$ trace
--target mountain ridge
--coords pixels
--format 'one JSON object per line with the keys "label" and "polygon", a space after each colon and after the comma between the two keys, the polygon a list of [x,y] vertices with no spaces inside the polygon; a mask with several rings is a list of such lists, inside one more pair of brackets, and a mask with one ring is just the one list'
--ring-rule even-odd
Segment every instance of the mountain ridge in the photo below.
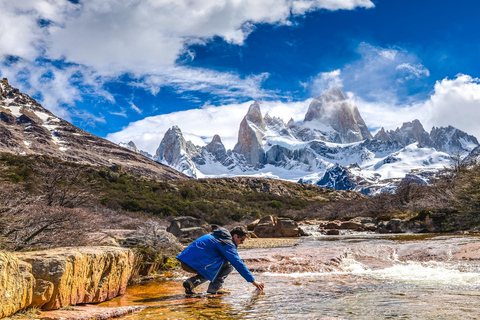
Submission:
{"label": "mountain ridge", "polygon": [[[181,156],[162,162],[193,177],[255,176],[268,177],[315,184],[340,190],[353,190],[371,195],[383,192],[393,192],[404,179],[428,183],[435,172],[452,164],[455,156],[466,157],[479,143],[475,137],[451,126],[439,128],[435,127],[428,133],[418,119],[406,123],[394,130],[386,130],[382,127],[373,137],[358,109],[352,101],[347,100],[339,88],[332,88],[311,101],[303,122],[295,123],[291,118],[286,124],[280,117],[271,117],[268,113],[262,116],[261,107],[257,101],[252,104],[239,126],[238,142],[232,150],[222,149],[221,156],[209,148],[191,145],[181,151]],[[168,149],[167,142],[163,139],[156,152]],[[188,142],[173,142],[173,144],[188,145]],[[217,144],[221,138],[216,135]]]}
{"label": "mountain ridge", "polygon": [[130,151],[116,144],[82,130],[66,121],[56,116],[42,106],[34,99],[16,89],[9,84],[7,79],[3,78],[0,82],[0,152],[5,152],[23,155],[38,154],[58,157],[63,160],[87,164],[106,166],[120,166],[139,174],[146,175],[160,179],[189,179],[183,174],[178,172],[167,166],[161,164],[141,155],[134,151]]}

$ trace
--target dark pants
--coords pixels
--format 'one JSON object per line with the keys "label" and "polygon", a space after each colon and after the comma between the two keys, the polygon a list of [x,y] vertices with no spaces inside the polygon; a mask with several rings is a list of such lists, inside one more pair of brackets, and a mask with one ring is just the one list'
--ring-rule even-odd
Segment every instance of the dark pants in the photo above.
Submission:
{"label": "dark pants", "polygon": [[[207,292],[214,293],[221,289],[226,278],[231,272],[233,268],[229,262],[225,261],[214,282],[211,282],[208,287]],[[181,262],[182,269],[190,273],[195,273],[196,275],[188,279],[192,283],[195,288],[208,280],[200,274],[193,268],[189,265],[182,261]]]}

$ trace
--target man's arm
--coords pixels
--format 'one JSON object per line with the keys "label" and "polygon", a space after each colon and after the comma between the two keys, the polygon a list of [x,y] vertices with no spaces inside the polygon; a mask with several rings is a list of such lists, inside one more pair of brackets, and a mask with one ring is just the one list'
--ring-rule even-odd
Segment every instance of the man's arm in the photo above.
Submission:
{"label": "man's arm", "polygon": [[[225,258],[229,261],[236,270],[244,277],[247,282],[249,282],[253,283],[254,282],[258,284],[255,280],[253,276],[241,259],[239,256],[237,251],[235,245],[223,245],[225,246],[220,246],[220,249]],[[258,285],[253,284],[256,286]]]}

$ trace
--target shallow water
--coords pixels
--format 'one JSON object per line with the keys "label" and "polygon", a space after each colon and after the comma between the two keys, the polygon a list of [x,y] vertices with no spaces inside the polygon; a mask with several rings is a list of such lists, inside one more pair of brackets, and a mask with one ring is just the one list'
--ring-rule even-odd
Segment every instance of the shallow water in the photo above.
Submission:
{"label": "shallow water", "polygon": [[[105,306],[142,305],[147,308],[141,312],[121,318],[124,319],[323,319],[480,319],[480,238],[475,236],[405,235],[392,236],[371,235],[346,235],[342,236],[317,236],[302,238],[297,245],[282,248],[240,250],[240,255],[254,272],[256,279],[265,283],[265,295],[254,294],[255,288],[247,283],[235,272],[228,277],[225,285],[233,294],[221,297],[202,294],[189,298],[183,294],[182,282],[187,274],[179,274],[178,278],[151,281],[130,287],[125,295],[101,304]],[[199,291],[205,291],[207,285],[203,285]]]}

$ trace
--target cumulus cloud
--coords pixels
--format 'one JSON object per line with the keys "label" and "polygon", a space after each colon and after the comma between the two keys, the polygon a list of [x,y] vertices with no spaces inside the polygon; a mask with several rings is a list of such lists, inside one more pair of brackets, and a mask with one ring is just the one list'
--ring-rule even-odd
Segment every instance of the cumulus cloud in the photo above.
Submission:
{"label": "cumulus cloud", "polygon": [[323,72],[314,77],[311,84],[311,88],[312,88],[311,92],[316,96],[322,93],[332,87],[336,87],[341,88],[343,87],[342,73],[341,69],[339,69],[329,72]]}
{"label": "cumulus cloud", "polygon": [[321,9],[333,10],[362,8],[370,8],[375,5],[369,0],[170,0],[134,0],[130,1],[116,0],[95,0],[75,2],[67,0],[24,0],[20,1],[0,0],[0,39],[2,43],[0,55],[12,55],[31,60],[44,54],[51,59],[60,59],[106,71],[116,70],[121,72],[148,73],[151,69],[160,66],[173,66],[180,53],[186,51],[188,44],[201,43],[214,36],[218,36],[231,43],[241,45],[257,23],[286,24],[292,15],[302,15],[309,11]]}
{"label": "cumulus cloud", "polygon": [[[214,134],[219,134],[223,142],[227,149],[232,149],[237,141],[240,122],[246,114],[253,101],[239,104],[230,104],[219,106],[205,106],[201,109],[194,109],[156,116],[146,118],[142,120],[131,123],[120,132],[109,134],[106,138],[116,143],[134,141],[138,148],[154,154],[160,143],[166,131],[174,125],[178,125],[182,131],[186,139],[191,141],[198,145],[204,145],[210,142]],[[291,102],[287,103],[276,101],[270,101],[260,102],[262,114],[270,113],[268,115],[280,117],[286,122],[291,118],[295,121],[302,121],[310,103],[311,99],[299,102]]]}
{"label": "cumulus cloud", "polygon": [[[255,29],[255,25],[260,23],[290,25],[289,19],[318,9],[336,10],[374,7],[372,0],[160,0],[96,0],[82,1],[60,0],[24,0],[20,1],[0,0],[0,61],[14,57],[30,64],[29,69],[38,67],[35,61],[51,62],[53,69],[56,62],[77,65],[78,71],[65,81],[64,95],[76,100],[81,99],[74,84],[80,72],[83,80],[93,78],[99,84],[128,73],[153,92],[158,92],[160,86],[171,86],[180,91],[194,91],[207,92],[212,88],[214,94],[229,96],[240,95],[252,98],[260,98],[270,94],[261,89],[262,81],[269,75],[263,74],[241,78],[235,74],[181,67],[175,63],[180,54],[187,53],[193,60],[195,55],[187,50],[191,44],[202,44],[216,35],[235,45],[242,45],[247,36]],[[47,85],[34,90],[42,91],[46,108],[54,109],[65,103],[72,103],[58,92],[51,95]],[[24,79],[26,86],[32,88],[44,79],[31,71]],[[105,95],[98,85],[91,94]],[[2,68],[2,76],[11,75],[13,68],[6,71]],[[69,110],[59,110],[60,114],[68,117]],[[68,75],[65,69],[61,69],[64,75]],[[87,86],[91,83],[81,83]]]}
{"label": "cumulus cloud", "polygon": [[329,87],[333,86],[342,87],[347,91],[353,91],[355,95],[363,97],[366,101],[375,102],[382,101],[397,104],[399,97],[412,97],[409,91],[424,85],[423,79],[431,75],[426,67],[422,65],[420,60],[416,55],[398,47],[394,48],[386,48],[374,46],[366,43],[362,43],[358,46],[357,51],[360,55],[360,59],[356,60],[340,69],[329,72],[321,72],[310,81],[310,89],[313,94],[317,95]]}
{"label": "cumulus cloud", "polygon": [[480,120],[480,79],[472,77],[468,75],[460,74],[453,79],[446,78],[436,82],[433,93],[425,100],[410,104],[400,104],[394,105],[383,102],[372,102],[356,98],[356,102],[363,117],[368,126],[372,129],[383,127],[392,130],[401,126],[403,122],[408,122],[418,118],[424,126],[425,130],[429,131],[434,126],[439,127],[451,125],[470,134],[480,138],[480,128],[478,124]]}
{"label": "cumulus cloud", "polygon": [[451,125],[468,133],[480,138],[480,79],[472,77],[468,75],[460,74],[453,79],[446,78],[436,82],[434,89],[434,93],[429,101],[426,102],[425,106],[430,116],[430,122],[425,121],[431,126],[444,126]]}

